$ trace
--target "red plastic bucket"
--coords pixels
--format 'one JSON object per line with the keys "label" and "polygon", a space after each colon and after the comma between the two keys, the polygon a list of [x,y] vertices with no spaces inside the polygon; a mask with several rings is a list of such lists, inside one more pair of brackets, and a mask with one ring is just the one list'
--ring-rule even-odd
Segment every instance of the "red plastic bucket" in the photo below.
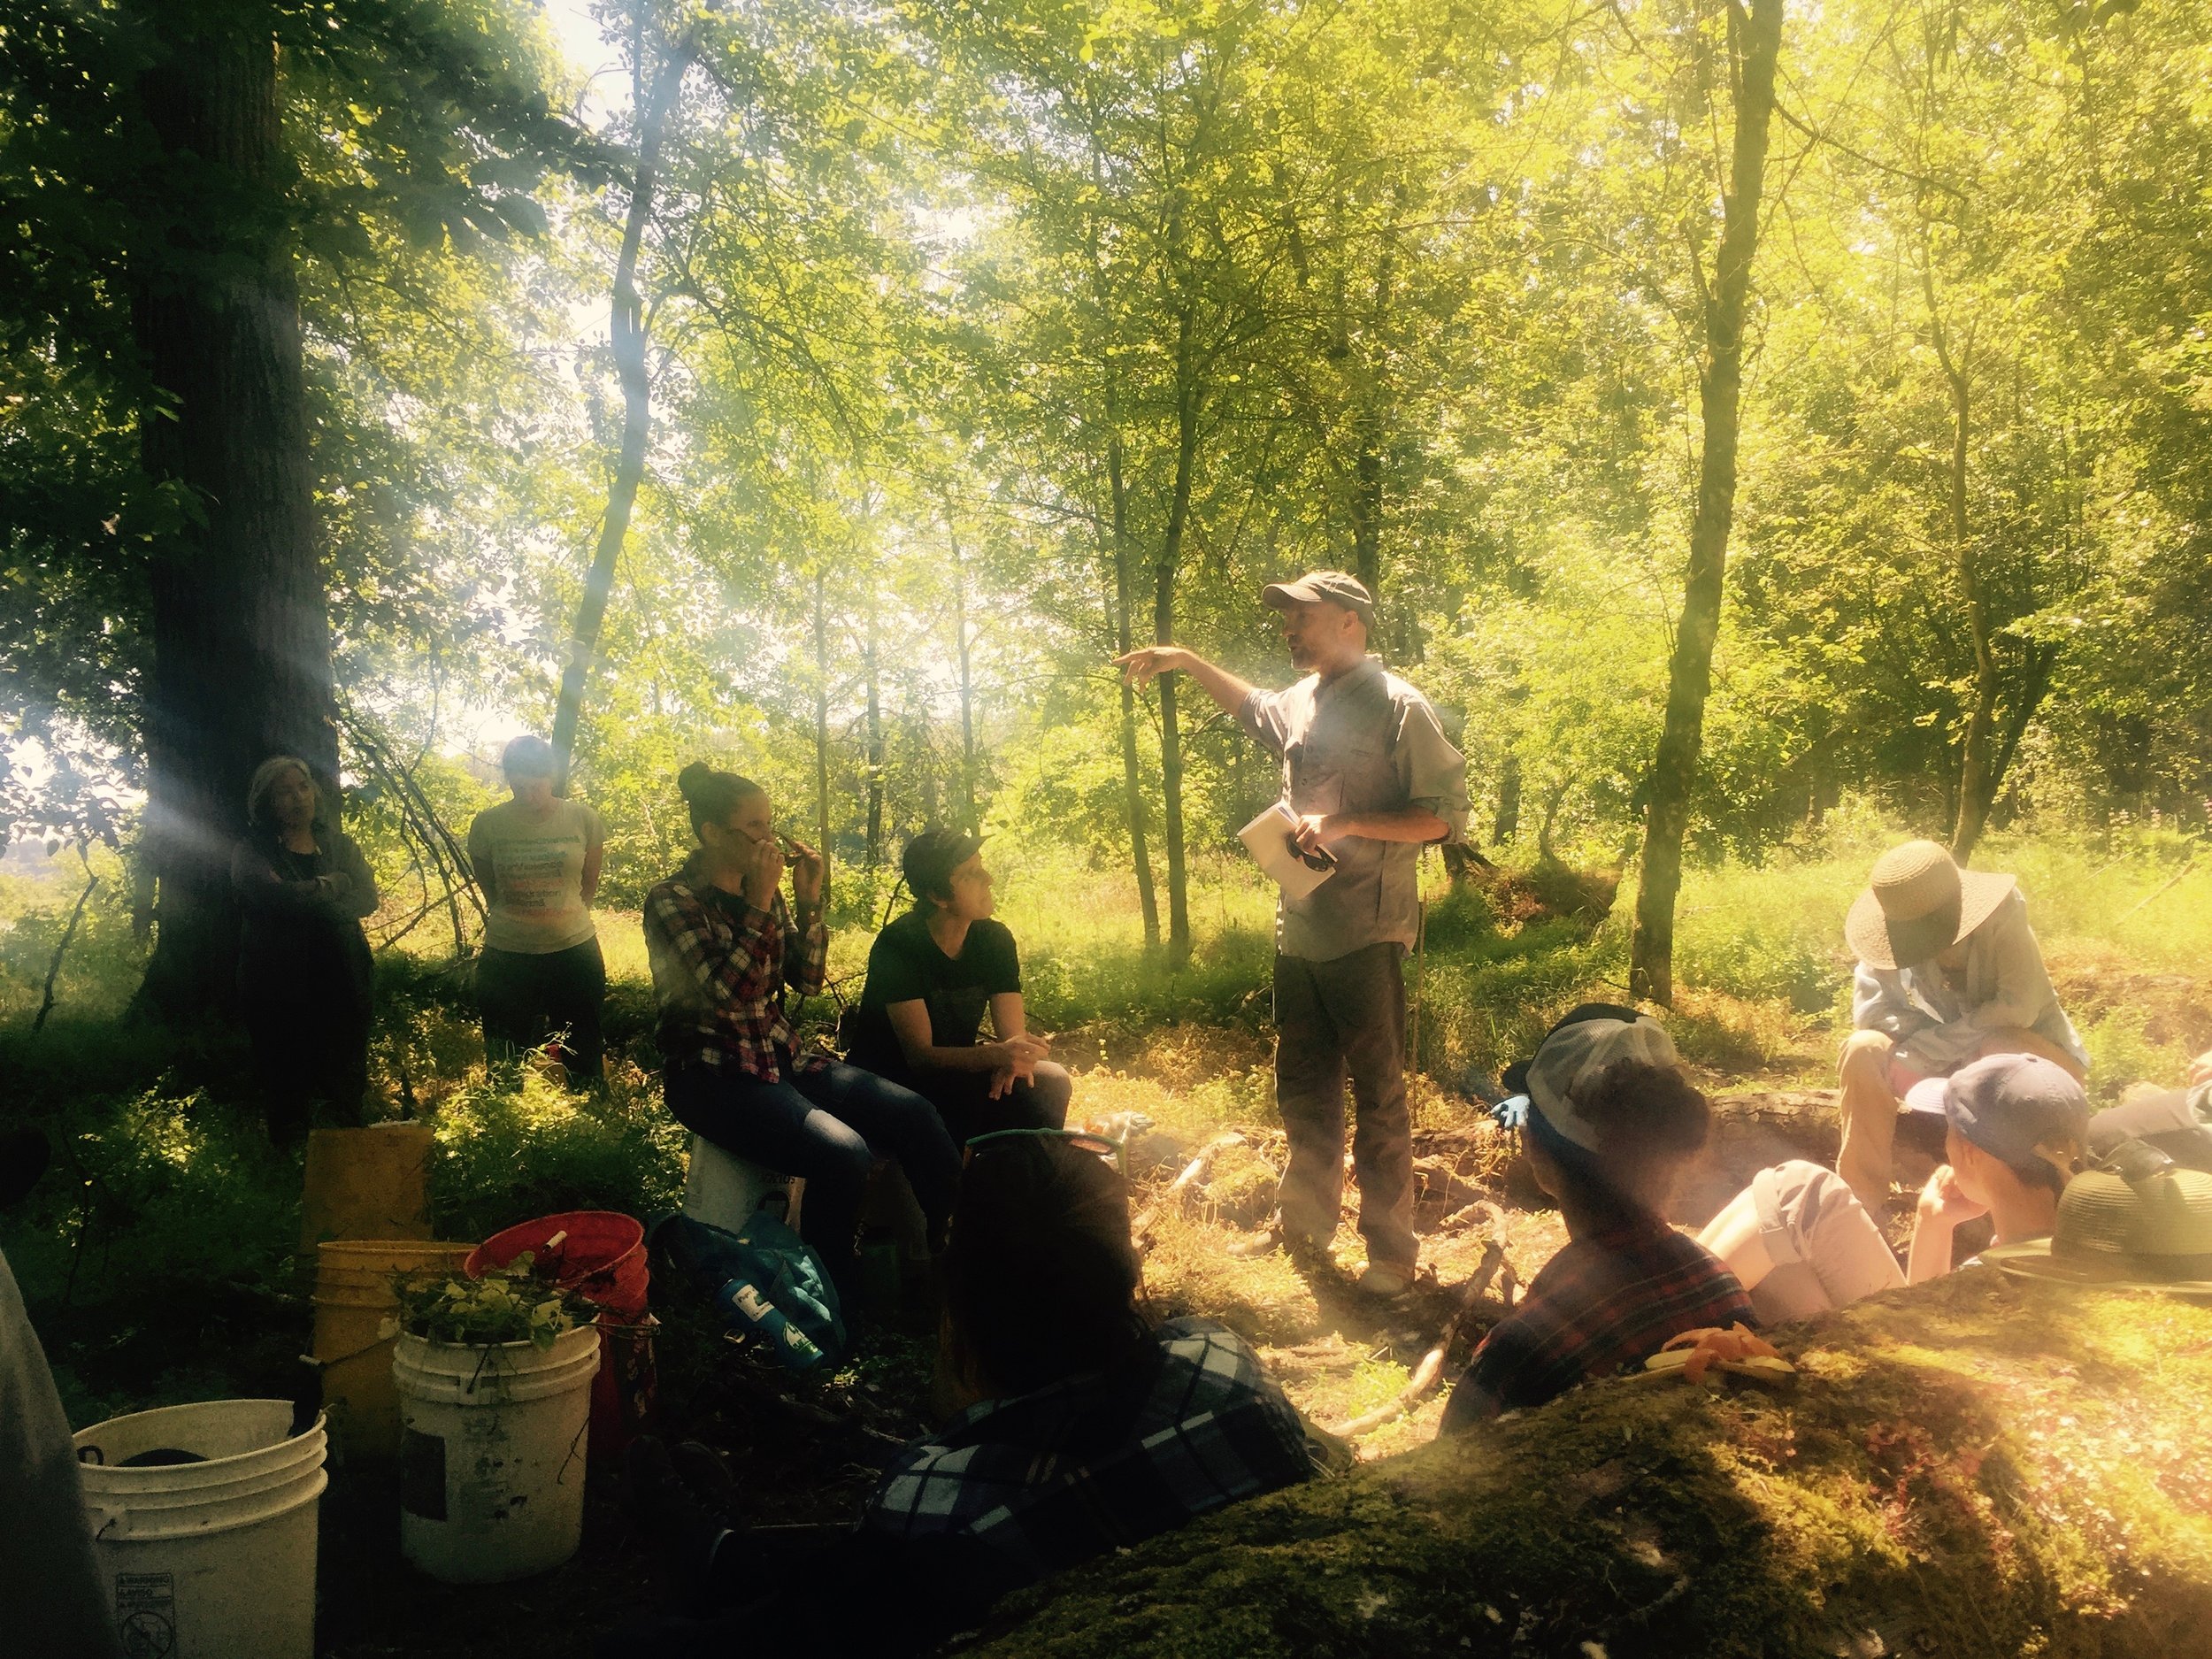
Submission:
{"label": "red plastic bucket", "polygon": [[602,1363],[593,1382],[588,1455],[594,1463],[618,1457],[638,1432],[641,1420],[651,1409],[654,1390],[650,1317],[648,1309],[648,1257],[641,1223],[620,1212],[581,1211],[541,1217],[501,1232],[473,1249],[464,1263],[465,1271],[476,1277],[529,1250],[536,1270],[555,1263],[557,1283],[601,1307]]}
{"label": "red plastic bucket", "polygon": [[503,1231],[479,1245],[466,1258],[464,1270],[473,1277],[505,1264],[526,1250],[534,1254],[534,1267],[542,1273],[549,1263],[557,1263],[557,1281],[562,1288],[577,1293],[626,1323],[641,1320],[648,1311],[648,1261],[642,1224],[620,1212],[580,1211],[538,1218]]}

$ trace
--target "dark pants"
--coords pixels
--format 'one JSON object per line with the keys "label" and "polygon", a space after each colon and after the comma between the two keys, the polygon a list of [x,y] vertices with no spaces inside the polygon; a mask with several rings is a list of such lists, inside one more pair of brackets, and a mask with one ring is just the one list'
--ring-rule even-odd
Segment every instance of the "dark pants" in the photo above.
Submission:
{"label": "dark pants", "polygon": [[1406,1010],[1400,945],[1383,942],[1324,963],[1278,954],[1274,972],[1277,1102],[1289,1142],[1289,1160],[1278,1198],[1286,1233],[1325,1242],[1334,1233],[1341,1194],[1346,1073],[1350,1075],[1354,1111],[1353,1155],[1361,1198],[1359,1226],[1373,1262],[1412,1270],[1418,1247],[1412,1225],[1414,1187],[1403,1068]]}
{"label": "dark pants", "polygon": [[1022,1127],[1064,1127],[1071,1099],[1072,1081],[1065,1068],[1047,1061],[1035,1065],[1035,1083],[1017,1079],[999,1099],[989,1098],[990,1072],[933,1070],[900,1077],[897,1080],[928,1099],[938,1110],[956,1146],[963,1146],[972,1138],[998,1130]]}
{"label": "dark pants", "polygon": [[603,956],[596,937],[565,949],[549,953],[525,953],[485,948],[477,966],[476,987],[488,1060],[493,1065],[511,1064],[520,1053],[552,1047],[574,1088],[600,1080],[604,1064],[600,1012],[607,985]]}
{"label": "dark pants", "polygon": [[731,1069],[695,1064],[671,1067],[664,1075],[664,1098],[672,1115],[687,1128],[730,1153],[807,1182],[799,1231],[843,1286],[856,1266],[855,1235],[867,1175],[877,1156],[896,1162],[903,1171],[934,1240],[942,1237],[960,1178],[961,1157],[935,1109],[922,1096],[858,1068],[835,1064],[768,1084]]}
{"label": "dark pants", "polygon": [[270,1138],[280,1145],[292,1145],[306,1136],[315,1100],[327,1101],[339,1126],[360,1125],[367,1079],[367,1054],[372,1011],[366,1001],[341,991],[326,1001],[303,1004],[250,998],[242,1010],[251,1041],[254,1064]]}

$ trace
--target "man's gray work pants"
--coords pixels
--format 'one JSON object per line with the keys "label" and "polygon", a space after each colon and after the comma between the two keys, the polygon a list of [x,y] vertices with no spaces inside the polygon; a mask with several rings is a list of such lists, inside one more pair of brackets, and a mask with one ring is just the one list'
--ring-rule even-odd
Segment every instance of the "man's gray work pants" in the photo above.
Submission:
{"label": "man's gray work pants", "polygon": [[1278,1198],[1285,1233],[1325,1242],[1334,1234],[1341,1194],[1346,1071],[1350,1073],[1354,1111],[1353,1154],[1361,1201],[1359,1226],[1371,1261],[1412,1271],[1417,1262],[1409,1122],[1403,1073],[1406,1010],[1402,946],[1386,941],[1324,963],[1277,954],[1274,970],[1274,1007],[1277,1027],[1276,1097],[1289,1143],[1289,1160]]}

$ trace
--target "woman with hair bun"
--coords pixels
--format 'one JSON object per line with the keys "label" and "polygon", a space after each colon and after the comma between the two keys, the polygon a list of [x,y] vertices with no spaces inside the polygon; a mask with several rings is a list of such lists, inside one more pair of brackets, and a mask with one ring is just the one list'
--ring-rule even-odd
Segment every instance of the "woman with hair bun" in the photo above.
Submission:
{"label": "woman with hair bun", "polygon": [[[658,1040],[664,1061],[664,1100],[679,1123],[732,1154],[807,1180],[801,1231],[845,1289],[855,1264],[854,1239],[865,1178],[877,1155],[902,1167],[934,1239],[941,1237],[960,1177],[960,1157],[935,1110],[920,1095],[819,1053],[798,1053],[783,1005],[786,987],[810,995],[822,987],[828,941],[822,915],[826,864],[820,852],[777,833],[769,795],[752,780],[693,762],[677,778],[700,846],[680,872],[648,893],[642,920],[659,1009]],[[789,847],[790,902],[781,892]]]}
{"label": "woman with hair bun", "polygon": [[373,1002],[373,959],[360,921],[379,907],[374,879],[357,845],[327,821],[324,794],[304,760],[279,754],[257,767],[248,790],[249,832],[234,853],[230,877],[243,913],[236,972],[270,1138],[288,1146],[305,1137],[314,1098],[326,1098],[344,1125],[361,1122]]}

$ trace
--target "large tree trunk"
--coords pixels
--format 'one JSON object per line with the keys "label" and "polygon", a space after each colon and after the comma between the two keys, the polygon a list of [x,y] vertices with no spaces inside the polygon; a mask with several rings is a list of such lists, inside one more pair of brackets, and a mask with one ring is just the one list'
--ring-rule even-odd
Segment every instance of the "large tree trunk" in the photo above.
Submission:
{"label": "large tree trunk", "polygon": [[1692,527],[1685,603],[1671,657],[1664,724],[1649,783],[1645,841],[1631,965],[1632,994],[1671,1005],[1673,926],[1683,848],[1701,747],[1701,728],[1722,608],[1726,554],[1736,483],[1744,317],[1755,252],[1785,0],[1750,0],[1748,12],[1731,0],[1731,48],[1740,55],[1731,173],[1717,267],[1705,303],[1705,352],[1700,373],[1702,435],[1698,501]]}
{"label": "large tree trunk", "polygon": [[[650,396],[645,321],[635,279],[643,234],[651,218],[663,135],[689,60],[687,50],[672,51],[667,62],[653,75],[641,118],[637,165],[613,281],[611,313],[611,347],[625,402],[623,434],[599,538],[570,638],[558,696],[552,738],[557,757],[557,791],[564,795],[585,692],[642,472],[649,434]],[[637,77],[640,84],[649,84],[641,31]]]}
{"label": "large tree trunk", "polygon": [[296,755],[334,787],[337,764],[329,633],[304,400],[301,324],[291,254],[278,233],[281,165],[274,42],[267,29],[224,30],[204,8],[147,8],[159,54],[139,88],[158,149],[149,164],[176,213],[164,237],[133,251],[134,332],[150,379],[166,401],[141,418],[142,459],[150,477],[181,488],[189,521],[160,542],[151,571],[153,661],[144,726],[149,766],[148,852],[159,883],[158,938],[140,997],[155,1010],[180,1015],[229,1000],[238,923],[227,874],[232,844],[243,831],[246,787],[257,764],[279,751]]}

